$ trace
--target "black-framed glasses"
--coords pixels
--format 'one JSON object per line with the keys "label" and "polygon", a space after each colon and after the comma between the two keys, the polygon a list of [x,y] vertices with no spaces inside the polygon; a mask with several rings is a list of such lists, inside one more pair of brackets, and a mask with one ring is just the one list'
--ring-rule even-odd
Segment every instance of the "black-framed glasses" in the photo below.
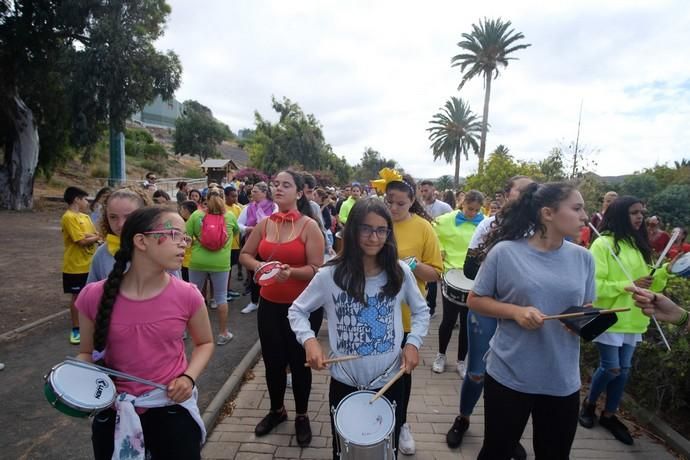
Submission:
{"label": "black-framed glasses", "polygon": [[376,234],[378,239],[387,239],[391,231],[388,227],[376,227],[376,228],[366,224],[362,224],[358,226],[360,236],[366,238],[370,238],[372,234]]}
{"label": "black-framed glasses", "polygon": [[187,245],[191,244],[193,240],[192,237],[181,231],[176,229],[160,229],[154,230],[143,232],[144,235],[169,235],[173,243],[178,243],[183,242]]}

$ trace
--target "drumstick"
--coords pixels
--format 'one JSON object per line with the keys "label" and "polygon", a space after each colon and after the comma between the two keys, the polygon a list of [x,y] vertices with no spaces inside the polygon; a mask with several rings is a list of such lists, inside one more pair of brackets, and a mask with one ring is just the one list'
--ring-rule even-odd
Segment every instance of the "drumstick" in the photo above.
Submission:
{"label": "drumstick", "polygon": [[[609,251],[631,284],[636,287],[633,280],[631,275],[628,272],[622,262],[616,254],[613,248],[606,241],[602,239],[602,240],[609,250]],[[672,351],[671,350],[670,346],[654,314],[652,314],[651,317],[656,327],[659,332],[666,347],[668,351]],[[594,232],[601,238],[601,234],[594,225],[590,222],[589,225]]]}
{"label": "drumstick", "polygon": [[99,370],[109,375],[132,381],[155,387],[156,388],[167,391],[167,386],[145,379],[121,372],[108,368],[91,363],[86,362],[72,357],[67,357],[66,360],[69,364],[86,369],[95,370]]}
{"label": "drumstick", "polygon": [[385,385],[375,394],[369,402],[371,404],[383,395],[394,383],[404,375],[405,371],[405,369],[404,368],[399,370],[397,374]]}
{"label": "drumstick", "polygon": [[630,308],[621,308],[617,309],[595,309],[590,311],[586,311],[566,314],[562,314],[543,317],[542,319],[545,320],[563,319],[568,318],[587,316],[595,316],[603,314],[609,314],[619,312],[630,311]]}
{"label": "drumstick", "polygon": [[[344,356],[323,360],[323,364],[327,365],[329,364],[347,361],[353,360],[361,358],[361,356],[359,355],[350,355],[348,356]],[[304,367],[311,367],[309,362],[305,363],[304,362]]]}
{"label": "drumstick", "polygon": [[655,272],[659,267],[663,261],[668,252],[677,238],[680,234],[680,231],[677,227],[673,232],[666,246],[660,255],[655,265],[653,267],[650,276],[653,276]]}

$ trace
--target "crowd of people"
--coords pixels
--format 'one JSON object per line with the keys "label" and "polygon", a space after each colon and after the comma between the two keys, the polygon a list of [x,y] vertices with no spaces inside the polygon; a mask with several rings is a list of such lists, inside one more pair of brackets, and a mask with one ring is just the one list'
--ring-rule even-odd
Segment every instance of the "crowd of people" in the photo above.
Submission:
{"label": "crowd of people", "polygon": [[[441,290],[442,315],[432,372],[447,371],[447,348],[457,327],[458,353],[454,366],[460,387],[459,412],[445,438],[451,449],[460,446],[479,398],[484,393],[484,441],[478,458],[495,460],[527,457],[520,440],[531,416],[536,458],[567,459],[579,424],[589,429],[597,422],[623,443],[633,444],[633,437],[616,415],[630,372],[635,348],[649,326],[649,315],[687,328],[688,314],[661,294],[670,275],[667,265],[653,272],[649,270],[671,239],[658,216],[647,217],[642,200],[606,192],[600,211],[588,217],[583,198],[575,186],[565,183],[538,184],[527,176],[512,177],[501,190],[488,197],[476,190],[436,191],[431,180],[416,183],[412,177],[384,167],[378,180],[335,188],[321,186],[310,173],[281,170],[269,182],[245,183],[235,180],[198,190],[178,181],[175,201],[156,187],[156,177],[149,172],[143,185],[100,190],[89,203],[87,191],[69,186],[63,195],[68,208],[61,220],[64,243],[63,288],[71,297],[70,343],[79,345],[79,358],[168,385],[159,405],[140,414],[143,435],[152,458],[198,458],[205,435],[196,404],[196,381],[211,358],[214,347],[228,344],[234,337],[228,326],[229,314],[256,314],[270,400],[269,413],[255,426],[255,436],[265,436],[289,418],[283,399],[289,386],[295,398],[294,435],[299,446],[309,446],[312,436],[308,410],[313,370],[324,369],[326,359],[356,355],[359,359],[330,364],[329,404],[334,407],[354,391],[386,389],[384,396],[395,405],[395,450],[409,456],[417,451],[412,426],[407,420],[413,373]],[[571,306],[593,306],[603,309],[631,307],[617,314],[616,324],[594,339],[601,358],[585,400],[580,401],[579,337],[548,318]],[[114,440],[118,418],[114,408],[99,413],[93,420],[93,447],[96,459],[109,458],[125,447]],[[117,391],[137,398],[153,389],[145,385],[116,379]],[[685,229],[667,252],[670,260],[690,251]],[[317,339],[323,320],[327,321],[330,356],[326,356]],[[231,289],[232,272],[244,284],[242,292]],[[596,418],[596,401],[606,393],[605,409]],[[339,447],[333,422],[333,458],[339,458]],[[213,334],[209,315],[218,314],[218,330]],[[194,343],[189,359],[185,354],[184,339]],[[232,309],[245,294],[250,302]]]}

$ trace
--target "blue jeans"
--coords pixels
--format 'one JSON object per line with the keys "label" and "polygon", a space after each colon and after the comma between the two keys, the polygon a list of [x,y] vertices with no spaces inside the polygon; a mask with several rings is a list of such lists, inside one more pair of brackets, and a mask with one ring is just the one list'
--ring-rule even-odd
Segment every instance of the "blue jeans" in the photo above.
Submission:
{"label": "blue jeans", "polygon": [[615,413],[619,406],[629,376],[632,359],[635,350],[634,346],[624,344],[620,347],[595,343],[600,353],[600,365],[593,375],[589,394],[586,400],[591,404],[595,404],[598,398],[602,392],[606,391],[606,398],[605,411],[611,413]]}
{"label": "blue jeans", "polygon": [[497,319],[483,316],[469,310],[467,320],[468,348],[467,369],[465,377],[461,387],[460,400],[460,414],[468,418],[472,413],[481,395],[484,386],[485,364],[484,358],[489,348],[489,344],[490,340],[493,336],[497,326]]}

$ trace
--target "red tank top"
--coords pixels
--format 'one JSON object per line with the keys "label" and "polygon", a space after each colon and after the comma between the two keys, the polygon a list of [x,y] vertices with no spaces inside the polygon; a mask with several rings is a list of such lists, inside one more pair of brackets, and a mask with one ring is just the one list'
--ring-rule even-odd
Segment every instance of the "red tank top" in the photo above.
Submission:
{"label": "red tank top", "polygon": [[[301,237],[304,228],[308,225],[304,224],[297,237],[287,242],[282,243],[270,242],[266,240],[266,229],[267,225],[264,226],[264,234],[258,246],[258,253],[262,260],[267,261],[279,261],[284,264],[288,264],[293,268],[298,268],[307,265],[306,246]],[[298,280],[291,278],[284,282],[279,282],[269,286],[262,286],[260,289],[260,295],[267,300],[275,303],[290,304],[299,296],[309,283],[309,280]]]}

